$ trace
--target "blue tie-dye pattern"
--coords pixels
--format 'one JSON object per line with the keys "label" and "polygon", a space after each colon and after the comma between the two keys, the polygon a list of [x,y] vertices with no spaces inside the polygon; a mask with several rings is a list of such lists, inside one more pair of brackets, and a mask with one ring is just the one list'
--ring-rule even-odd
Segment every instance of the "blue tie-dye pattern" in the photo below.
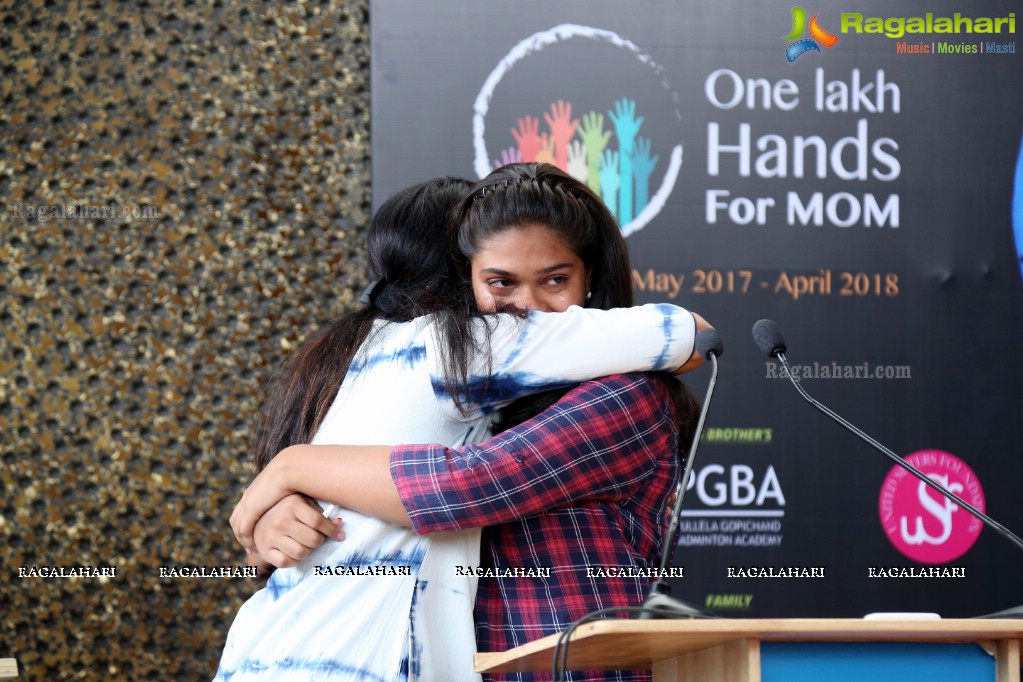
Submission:
{"label": "blue tie-dye pattern", "polygon": [[674,334],[675,330],[673,323],[675,307],[666,304],[660,303],[653,306],[663,316],[662,327],[664,334],[664,342],[660,354],[654,358],[652,366],[656,369],[664,369],[666,366],[670,357],[671,345],[675,338]]}
{"label": "blue tie-dye pattern", "polygon": [[474,442],[472,439],[477,430],[477,425],[473,424],[467,431],[461,441],[458,445],[463,445],[468,444]]}
{"label": "blue tie-dye pattern", "polygon": [[246,661],[243,665],[232,671],[219,671],[217,681],[229,682],[236,674],[262,674],[272,671],[307,671],[311,673],[342,675],[350,676],[350,679],[365,680],[371,680],[381,682],[396,682],[365,669],[330,660],[306,660],[294,658],[282,658],[268,664],[257,661]]}
{"label": "blue tie-dye pattern", "polygon": [[[493,414],[498,409],[495,404],[507,403],[522,396],[565,387],[577,382],[568,378],[553,378],[526,372],[515,372],[489,378],[479,377],[471,378],[467,381],[464,390],[459,393],[465,404],[477,407],[483,415]],[[434,393],[440,400],[446,397],[446,385],[442,378],[433,377],[431,382]]]}
{"label": "blue tie-dye pattern", "polygon": [[379,364],[403,364],[409,367],[414,367],[427,359],[427,349],[424,343],[409,347],[397,349],[388,353],[371,354],[367,357],[357,357],[353,359],[349,369],[349,374],[362,372]]}
{"label": "blue tie-dye pattern", "polygon": [[[577,382],[577,379],[565,378],[558,378],[526,372],[503,373],[493,377],[470,377],[459,397],[469,406],[480,406],[481,414],[488,415],[498,411],[492,405],[508,402],[523,396],[566,387]],[[650,366],[655,369],[667,369],[671,357],[673,343],[677,340],[675,321],[677,317],[677,308],[669,304],[652,304],[652,308],[662,315],[661,329],[663,333],[663,342],[659,353],[651,358]],[[441,399],[447,398],[447,386],[442,377],[432,376],[431,383],[435,396]],[[528,345],[525,340],[529,334],[524,331],[514,349],[509,355],[507,364],[511,364],[517,353]]]}
{"label": "blue tie-dye pattern", "polygon": [[[471,377],[459,393],[459,398],[467,405],[477,407],[483,415],[494,414],[498,409],[492,404],[513,400],[521,396],[567,386],[574,382],[566,379],[539,381],[532,374],[526,373],[507,374],[491,377]],[[529,334],[533,326],[531,317],[525,321],[513,347],[509,351],[504,364],[511,365],[528,349],[536,347]],[[432,376],[431,381],[435,396],[442,400],[448,398],[446,385],[442,377]]]}
{"label": "blue tie-dye pattern", "polygon": [[524,350],[532,346],[531,332],[535,327],[535,312],[530,312],[523,325],[520,333],[515,344],[509,352],[507,362],[511,363],[517,360],[522,354]]}
{"label": "blue tie-dye pattern", "polygon": [[301,580],[295,581],[291,581],[287,579],[291,572],[275,571],[270,577],[265,588],[270,596],[272,601],[276,601],[298,584]]}
{"label": "blue tie-dye pattern", "polygon": [[[288,671],[306,670],[323,674],[356,675],[358,680],[386,680],[384,678],[364,669],[331,659],[320,659],[309,661],[297,658],[284,658],[267,665],[258,659],[246,659],[237,669],[228,671],[220,670],[215,680],[227,682],[234,676],[241,673],[259,674],[272,670]],[[347,567],[410,566],[413,572],[417,572],[422,564],[426,548],[418,545],[413,552],[398,552],[370,556],[360,553],[353,554],[334,564]],[[274,580],[279,575],[276,571],[271,577],[266,587],[274,601],[304,579],[300,578],[297,582],[285,582],[283,578]],[[401,679],[408,679],[408,662],[403,660]],[[417,595],[413,592],[412,612],[414,612]],[[426,589],[427,581],[422,581],[422,589]],[[419,668],[418,657],[414,668]],[[412,622],[410,613],[410,628]]]}
{"label": "blue tie-dye pattern", "polygon": [[414,570],[421,566],[425,552],[424,546],[417,546],[414,552],[408,553],[401,552],[381,555],[367,555],[358,553],[347,556],[342,561],[337,561],[335,565],[358,567],[366,567],[386,565],[403,566],[411,566]]}
{"label": "blue tie-dye pattern", "polygon": [[407,658],[404,667],[407,676],[410,671],[418,677],[421,673],[421,668],[422,646],[417,640],[414,625],[420,591],[425,591],[428,581],[417,581],[416,589],[413,592],[409,615],[409,639],[412,645],[412,651],[410,652],[411,662]]}
{"label": "blue tie-dye pattern", "polygon": [[[369,556],[362,554],[354,554],[329,565],[335,566],[356,567],[363,568],[385,565],[410,566],[414,572],[421,565],[426,550],[422,547],[417,547],[413,553],[397,553]],[[272,601],[276,601],[282,596],[304,580],[308,576],[300,575],[296,581],[288,580],[296,574],[292,572],[274,571],[267,583],[266,588]]]}

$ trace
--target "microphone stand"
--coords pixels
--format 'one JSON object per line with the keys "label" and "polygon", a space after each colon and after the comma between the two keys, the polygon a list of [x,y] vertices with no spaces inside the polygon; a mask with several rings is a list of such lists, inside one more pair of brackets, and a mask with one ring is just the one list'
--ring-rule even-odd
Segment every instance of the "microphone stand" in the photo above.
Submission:
{"label": "microphone stand", "polygon": [[813,398],[803,389],[792,373],[785,357],[784,352],[779,350],[775,354],[784,368],[790,380],[798,392],[813,406],[840,424],[926,484],[947,498],[955,504],[963,508],[1021,549],[1023,551],[1023,541],[1002,525],[962,499],[923,473],[904,459],[883,445]]}
{"label": "microphone stand", "polygon": [[[639,619],[666,618],[720,618],[717,614],[697,606],[674,598],[670,596],[670,587],[663,575],[675,547],[678,527],[685,493],[687,489],[698,446],[701,439],[707,414],[717,380],[718,368],[717,356],[720,352],[720,343],[718,347],[709,349],[706,354],[711,361],[712,371],[706,395],[699,417],[682,478],[676,491],[676,501],[674,506],[661,561],[659,574],[641,608],[647,609],[639,615]],[[655,614],[648,610],[660,612]],[[709,333],[705,330],[701,335]]]}
{"label": "microphone stand", "polygon": [[[754,337],[758,345],[770,356],[779,360],[793,385],[803,398],[820,411],[841,425],[927,485],[957,505],[963,508],[1017,547],[1023,550],[1023,541],[1004,526],[963,500],[940,484],[927,476],[904,459],[810,396],[802,387],[792,372],[785,356],[785,346],[779,330],[770,320],[761,320],[754,327]],[[1023,618],[1023,605],[976,617],[980,618],[1001,619],[1010,618],[1014,619]]]}

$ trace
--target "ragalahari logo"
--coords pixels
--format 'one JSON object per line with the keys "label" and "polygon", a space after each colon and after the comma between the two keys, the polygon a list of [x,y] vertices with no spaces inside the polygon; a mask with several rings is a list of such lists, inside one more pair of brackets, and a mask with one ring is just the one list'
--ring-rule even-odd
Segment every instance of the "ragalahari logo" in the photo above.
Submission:
{"label": "ragalahari logo", "polygon": [[[794,6],[791,8],[792,28],[789,34],[782,38],[788,41],[795,41],[786,48],[786,58],[791,63],[803,54],[809,51],[816,51],[821,54],[820,47],[831,48],[839,41],[838,36],[827,31],[820,26],[818,22],[819,14],[815,14],[808,24],[806,20],[807,12],[802,8]],[[809,33],[810,38],[800,39],[805,31]]]}

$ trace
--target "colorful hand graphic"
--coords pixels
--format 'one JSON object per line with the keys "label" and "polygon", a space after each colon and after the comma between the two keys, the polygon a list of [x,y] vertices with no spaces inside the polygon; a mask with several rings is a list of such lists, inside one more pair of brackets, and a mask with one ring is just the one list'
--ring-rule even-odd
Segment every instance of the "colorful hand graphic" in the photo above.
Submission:
{"label": "colorful hand graphic", "polygon": [[573,177],[581,182],[586,183],[589,175],[589,167],[587,161],[586,149],[582,141],[578,140],[574,140],[570,145],[568,151],[568,173]]}
{"label": "colorful hand graphic", "polygon": [[623,98],[615,102],[615,112],[608,112],[611,120],[614,124],[619,143],[619,149],[631,152],[633,148],[634,139],[644,121],[644,117],[635,118],[635,111],[636,105],[634,100]]}
{"label": "colorful hand graphic", "polygon": [[616,135],[618,139],[620,156],[620,185],[621,189],[619,205],[619,220],[622,225],[629,223],[633,217],[633,164],[634,140],[643,122],[643,117],[635,118],[635,101],[623,98],[615,102],[614,112],[607,112],[615,127]]}
{"label": "colorful hand graphic", "polygon": [[527,115],[518,120],[519,125],[518,129],[511,129],[512,134],[518,144],[521,155],[522,161],[528,163],[536,161],[537,154],[540,150],[543,143],[538,132],[540,120]]}
{"label": "colorful hand graphic", "polygon": [[579,119],[571,120],[571,104],[562,100],[559,100],[551,105],[551,114],[543,113],[544,118],[550,129],[554,147],[555,164],[564,171],[568,171],[568,148],[569,142],[574,135],[579,124]]}
{"label": "colorful hand graphic", "polygon": [[536,156],[536,162],[555,164],[555,141],[553,136],[548,136],[546,132],[540,136],[541,143],[540,148]]}
{"label": "colorful hand graphic", "polygon": [[522,161],[522,155],[520,149],[517,147],[512,146],[501,151],[501,160],[494,160],[493,167],[495,169],[508,164],[520,162]]}
{"label": "colorful hand graphic", "polygon": [[604,116],[595,112],[591,112],[583,116],[582,125],[578,130],[580,138],[585,146],[588,160],[588,175],[587,182],[591,190],[600,195],[601,191],[600,169],[601,155],[607,145],[611,135],[611,131],[604,131]]}
{"label": "colorful hand graphic", "polygon": [[649,202],[649,179],[659,159],[659,155],[650,156],[651,148],[651,141],[647,138],[638,137],[636,141],[636,147],[633,159],[633,169],[635,180],[635,211],[637,215],[644,209]]}
{"label": "colorful hand graphic", "polygon": [[609,150],[605,150],[601,157],[599,175],[603,200],[615,217],[622,224],[619,217],[617,197],[620,184],[619,167],[619,153]]}

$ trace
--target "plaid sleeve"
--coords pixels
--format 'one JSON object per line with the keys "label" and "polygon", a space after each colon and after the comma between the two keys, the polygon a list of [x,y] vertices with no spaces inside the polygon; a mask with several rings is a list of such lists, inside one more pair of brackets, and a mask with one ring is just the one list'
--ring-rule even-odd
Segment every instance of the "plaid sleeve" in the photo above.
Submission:
{"label": "plaid sleeve", "polygon": [[677,443],[667,444],[657,435],[676,431],[664,426],[674,418],[668,391],[661,378],[643,374],[624,374],[582,383],[542,414],[483,443],[452,450],[439,445],[404,445],[391,449],[390,472],[417,533],[421,534],[500,524],[591,498],[615,503],[637,493],[653,468],[659,466],[659,450],[667,445],[677,450]]}

